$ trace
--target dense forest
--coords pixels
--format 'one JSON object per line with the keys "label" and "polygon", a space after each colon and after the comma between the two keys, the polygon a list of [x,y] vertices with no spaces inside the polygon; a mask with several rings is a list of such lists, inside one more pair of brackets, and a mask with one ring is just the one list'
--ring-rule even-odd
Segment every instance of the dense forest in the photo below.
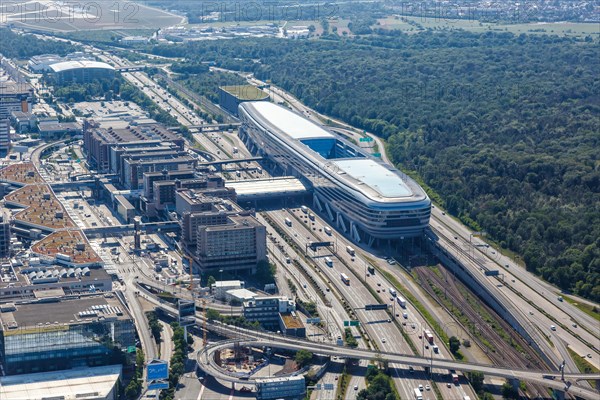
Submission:
{"label": "dense forest", "polygon": [[59,42],[52,40],[43,40],[31,35],[20,35],[6,28],[0,28],[0,54],[8,58],[13,58],[26,59],[36,55],[47,54],[54,54],[65,55],[71,52],[78,51],[77,47],[64,42]]}
{"label": "dense forest", "polygon": [[217,42],[198,42],[177,46],[155,46],[153,53],[169,56],[186,55],[191,62],[211,61],[224,68],[250,71],[288,90],[319,111],[375,133],[388,140],[388,152],[398,166],[417,175],[440,196],[447,210],[473,225],[478,225],[503,246],[521,254],[528,268],[561,288],[598,301],[600,297],[600,98],[598,43],[548,36],[515,36],[509,33],[426,32],[418,35],[397,34],[363,36],[356,39],[324,39],[312,41],[240,40]]}

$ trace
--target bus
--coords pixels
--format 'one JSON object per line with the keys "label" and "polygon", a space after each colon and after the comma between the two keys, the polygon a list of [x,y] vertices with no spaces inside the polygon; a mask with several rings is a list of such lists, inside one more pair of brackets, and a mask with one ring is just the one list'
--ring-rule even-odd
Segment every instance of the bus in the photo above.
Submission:
{"label": "bus", "polygon": [[340,277],[341,277],[342,282],[347,285],[350,285],[350,281],[348,277],[345,273],[341,273]]}
{"label": "bus", "polygon": [[326,226],[324,227],[324,231],[327,235],[331,236],[332,234],[332,229],[330,227]]}
{"label": "bus", "polygon": [[399,296],[397,298],[397,302],[401,308],[406,308],[406,301],[403,297]]}
{"label": "bus", "polygon": [[417,400],[423,400],[422,393],[418,388],[414,388],[414,399]]}
{"label": "bus", "polygon": [[290,227],[292,226],[292,222],[289,218],[285,218],[285,224]]}
{"label": "bus", "polygon": [[389,289],[389,293],[394,297],[396,297],[397,293],[395,289],[390,287]]}
{"label": "bus", "polygon": [[356,255],[355,254],[355,250],[350,246],[347,246],[346,249],[347,252],[352,256]]}
{"label": "bus", "polygon": [[457,374],[456,373],[452,373],[451,375],[453,383],[457,385],[458,383],[459,385],[459,378]]}
{"label": "bus", "polygon": [[334,266],[333,265],[333,262],[331,258],[330,257],[326,257],[325,260],[326,265],[330,267]]}
{"label": "bus", "polygon": [[424,335],[427,341],[431,344],[433,344],[434,340],[434,338],[432,334],[429,330],[425,330],[424,333]]}
{"label": "bus", "polygon": [[372,275],[376,274],[375,273],[375,267],[371,265],[370,264],[367,268],[368,272]]}

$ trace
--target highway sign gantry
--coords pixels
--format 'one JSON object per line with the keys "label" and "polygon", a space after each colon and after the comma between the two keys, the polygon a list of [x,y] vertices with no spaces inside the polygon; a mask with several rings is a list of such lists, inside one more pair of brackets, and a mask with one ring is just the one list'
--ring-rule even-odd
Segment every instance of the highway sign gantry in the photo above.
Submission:
{"label": "highway sign gantry", "polygon": [[168,378],[168,362],[163,360],[155,359],[148,363],[146,367],[147,381],[149,382],[157,380],[166,379]]}
{"label": "highway sign gantry", "polygon": [[369,311],[370,310],[385,310],[389,307],[388,306],[387,304],[368,304],[370,305],[365,305],[365,310]]}

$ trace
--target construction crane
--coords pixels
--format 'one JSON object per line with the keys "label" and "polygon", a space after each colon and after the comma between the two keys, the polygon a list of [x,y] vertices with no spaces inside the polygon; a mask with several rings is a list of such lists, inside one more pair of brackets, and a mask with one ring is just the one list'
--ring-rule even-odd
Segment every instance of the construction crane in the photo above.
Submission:
{"label": "construction crane", "polygon": [[[207,306],[206,299],[203,297],[201,300],[202,304],[203,314],[203,347],[206,347],[207,343],[207,319],[206,310]],[[190,284],[188,288],[191,292],[192,300],[195,305],[195,301],[193,287],[193,259],[191,255],[187,255],[188,262],[189,264],[189,268]]]}

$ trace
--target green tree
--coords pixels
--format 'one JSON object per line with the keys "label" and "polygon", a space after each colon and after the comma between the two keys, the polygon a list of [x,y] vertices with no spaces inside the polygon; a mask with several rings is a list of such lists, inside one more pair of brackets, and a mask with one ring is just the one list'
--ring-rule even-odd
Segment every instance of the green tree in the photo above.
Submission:
{"label": "green tree", "polygon": [[219,312],[213,309],[209,308],[206,311],[206,316],[209,321],[220,320],[221,316]]}
{"label": "green tree", "polygon": [[452,335],[449,339],[449,345],[450,351],[454,354],[456,354],[458,351],[460,347],[460,341],[457,337],[453,336]]}
{"label": "green tree", "polygon": [[214,276],[210,275],[207,280],[207,285],[208,287],[212,287],[212,285],[216,283],[216,278],[215,280]]}
{"label": "green tree", "polygon": [[295,361],[298,367],[302,368],[303,367],[309,364],[313,356],[313,354],[306,350],[302,349],[298,351],[297,350],[295,357]]}
{"label": "green tree", "polygon": [[502,394],[503,399],[518,399],[519,396],[518,391],[513,385],[508,382],[505,382],[502,386],[501,392]]}
{"label": "green tree", "polygon": [[483,389],[483,385],[484,375],[482,372],[467,372],[467,377],[476,393],[480,393]]}

